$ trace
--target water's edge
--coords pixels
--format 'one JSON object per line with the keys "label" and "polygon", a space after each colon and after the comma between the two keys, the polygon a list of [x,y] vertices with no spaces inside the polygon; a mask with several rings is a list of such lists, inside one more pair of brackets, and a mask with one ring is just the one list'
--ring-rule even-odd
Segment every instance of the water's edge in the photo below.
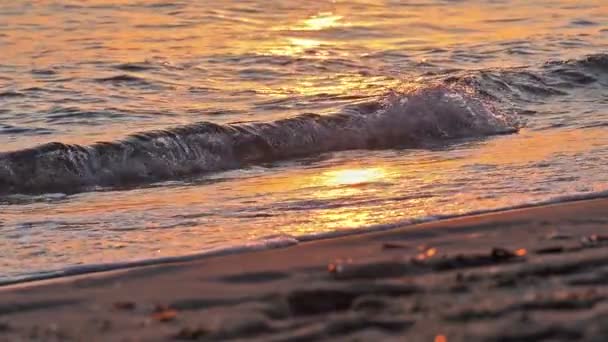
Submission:
{"label": "water's edge", "polygon": [[403,220],[395,223],[374,225],[352,229],[316,234],[311,234],[294,237],[286,235],[275,236],[241,245],[217,248],[198,253],[168,257],[133,260],[133,261],[73,266],[60,269],[38,272],[32,275],[25,275],[0,279],[0,287],[73,276],[112,271],[139,267],[152,266],[171,263],[194,261],[208,258],[290,247],[305,242],[311,242],[334,238],[371,233],[409,227],[414,227],[418,224],[435,221],[441,221],[459,218],[517,210],[583,201],[601,199],[608,199],[608,190],[594,193],[562,196],[542,201],[521,204],[499,208],[482,210],[476,210],[460,214],[430,216]]}

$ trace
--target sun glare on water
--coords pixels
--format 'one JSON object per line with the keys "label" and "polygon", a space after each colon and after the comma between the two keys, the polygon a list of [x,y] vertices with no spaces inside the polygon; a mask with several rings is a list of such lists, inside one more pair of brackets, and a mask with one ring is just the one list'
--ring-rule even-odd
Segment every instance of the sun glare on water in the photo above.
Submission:
{"label": "sun glare on water", "polygon": [[365,169],[349,169],[333,171],[330,171],[323,174],[324,178],[325,178],[323,184],[332,186],[341,185],[353,185],[372,182],[382,180],[386,175],[386,171],[381,168],[367,168]]}
{"label": "sun glare on water", "polygon": [[307,19],[303,22],[305,30],[309,30],[316,31],[338,26],[343,26],[344,24],[338,22],[344,17],[338,15],[334,15],[331,13],[320,13],[320,14]]}

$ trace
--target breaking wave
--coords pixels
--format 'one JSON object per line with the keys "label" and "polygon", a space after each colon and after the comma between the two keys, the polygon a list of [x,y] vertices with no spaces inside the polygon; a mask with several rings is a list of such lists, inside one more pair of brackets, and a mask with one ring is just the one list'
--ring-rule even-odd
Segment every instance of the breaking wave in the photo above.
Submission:
{"label": "breaking wave", "polygon": [[222,125],[205,122],[163,130],[138,133],[116,142],[99,142],[89,146],[71,145],[55,142],[28,149],[0,154],[0,194],[57,192],[72,193],[97,187],[118,186],[147,183],[242,167],[248,165],[341,150],[404,147],[419,147],[445,140],[516,132],[520,126],[516,115],[501,112],[486,99],[469,88],[439,84],[399,93],[393,92],[374,101],[346,107],[338,113],[330,115],[305,114],[272,122],[243,123]]}
{"label": "breaking wave", "polygon": [[[88,146],[72,145],[55,142],[28,149],[0,154],[0,194],[61,192],[72,193],[96,188],[142,184],[243,167],[249,165],[342,150],[390,148],[416,148],[452,139],[478,137],[516,132],[522,125],[518,113],[525,114],[526,105],[547,97],[567,95],[572,89],[591,86],[599,87],[608,86],[608,54],[595,54],[579,59],[563,61],[549,61],[541,66],[483,70],[440,76],[429,84],[405,91],[391,92],[373,101],[347,106],[337,113],[330,115],[305,114],[272,122],[241,123],[222,125],[206,122],[131,135],[120,141],[96,143]],[[120,76],[107,81],[140,81]]]}

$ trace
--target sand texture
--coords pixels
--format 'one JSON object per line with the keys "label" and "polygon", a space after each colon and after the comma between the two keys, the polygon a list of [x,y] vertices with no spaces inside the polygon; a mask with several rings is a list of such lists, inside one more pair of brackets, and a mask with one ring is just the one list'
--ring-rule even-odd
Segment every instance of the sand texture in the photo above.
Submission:
{"label": "sand texture", "polygon": [[338,340],[343,341],[608,341],[608,199],[595,199],[474,216],[402,227],[394,230],[304,243],[287,248],[204,259],[8,286],[0,288],[0,340],[89,341],[235,340],[286,341]]}

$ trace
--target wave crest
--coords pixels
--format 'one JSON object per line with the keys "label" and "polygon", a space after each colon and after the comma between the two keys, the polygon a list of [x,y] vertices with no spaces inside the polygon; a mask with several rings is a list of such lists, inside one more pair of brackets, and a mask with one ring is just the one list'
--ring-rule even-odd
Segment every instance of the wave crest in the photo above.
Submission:
{"label": "wave crest", "polygon": [[331,115],[305,114],[268,123],[261,122],[221,125],[205,122],[163,130],[138,133],[116,142],[101,142],[86,146],[51,143],[28,149],[0,154],[0,193],[12,193],[77,192],[99,186],[119,186],[146,183],[241,167],[246,165],[341,150],[404,147],[419,147],[449,139],[483,136],[516,132],[520,125],[516,116],[498,112],[487,100],[464,88],[456,86],[437,85],[419,88],[405,93],[391,93],[375,101],[346,107],[341,112]]}

